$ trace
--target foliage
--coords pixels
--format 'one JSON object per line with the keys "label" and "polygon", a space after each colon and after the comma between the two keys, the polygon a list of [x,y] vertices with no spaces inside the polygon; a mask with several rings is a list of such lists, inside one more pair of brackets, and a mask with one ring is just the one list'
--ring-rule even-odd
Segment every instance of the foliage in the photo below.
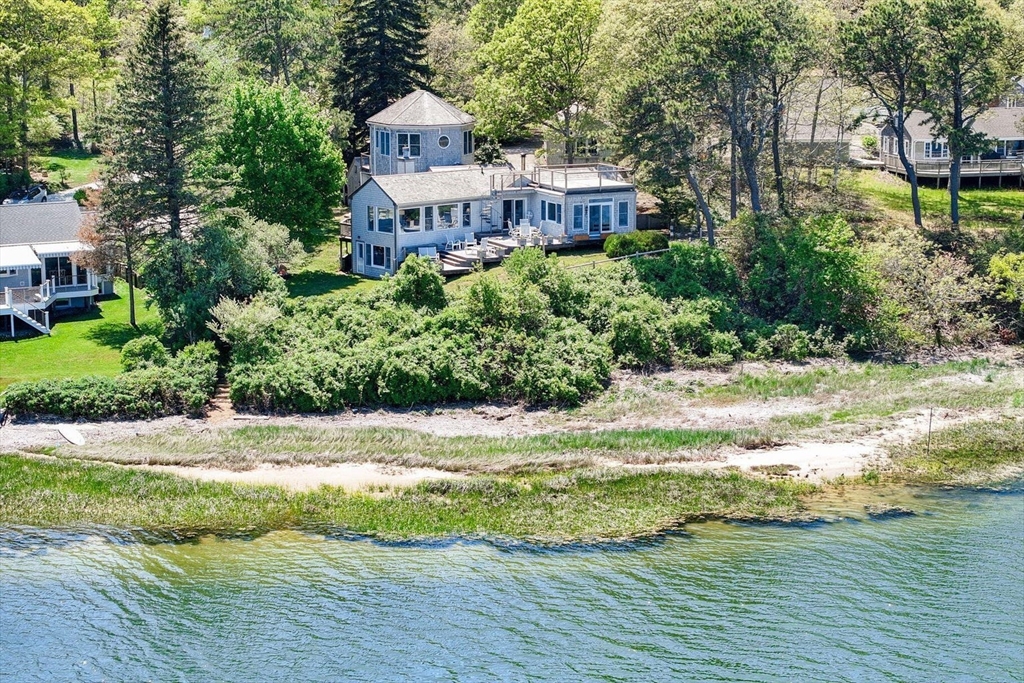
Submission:
{"label": "foliage", "polygon": [[662,232],[646,231],[634,232],[610,235],[604,242],[604,251],[611,259],[635,254],[668,249],[668,239]]}
{"label": "foliage", "polygon": [[1021,312],[1024,313],[1024,253],[1009,253],[993,256],[989,266],[989,275],[1000,287],[999,296],[1007,301],[1019,303],[1021,307]]}
{"label": "foliage", "polygon": [[315,83],[319,78],[319,66],[324,54],[329,53],[330,27],[332,15],[330,3],[319,0],[214,0],[210,5],[206,18],[216,35],[223,37],[236,51],[245,64],[268,83],[275,84],[281,82],[285,85]]}
{"label": "foliage", "polygon": [[477,140],[474,152],[474,160],[477,164],[484,165],[489,165],[504,164],[507,160],[506,156],[497,139],[490,137],[484,137]]}
{"label": "foliage", "polygon": [[395,101],[424,85],[429,75],[429,70],[425,62],[427,27],[419,0],[353,0],[343,16],[338,61],[332,80],[335,108],[354,114],[354,123],[349,136],[352,152],[359,150],[365,137],[366,120]]}
{"label": "foliage", "polygon": [[479,126],[481,133],[498,138],[513,136],[532,124],[543,125],[567,144],[567,163],[573,163],[572,152],[582,118],[593,103],[596,84],[588,76],[592,55],[593,38],[600,16],[600,2],[596,0],[524,0],[512,20],[494,33],[493,38],[478,51],[477,59],[481,65],[481,74],[475,81],[476,93],[470,108],[481,117]]}
{"label": "foliage", "polygon": [[[193,343],[207,335],[207,323],[211,318],[211,309],[224,297],[241,300],[248,299],[263,291],[284,292],[284,285],[277,273],[277,268],[294,260],[302,248],[296,243],[290,242],[285,228],[257,220],[238,210],[224,210],[208,217],[196,236],[190,241],[164,241],[155,245],[143,279],[154,301],[160,309],[171,341],[177,344]],[[184,286],[179,288],[171,275],[181,263]]]}
{"label": "foliage", "polygon": [[169,354],[157,337],[150,335],[144,335],[126,343],[121,351],[121,365],[124,372],[130,372],[150,367],[162,367],[167,365]]}
{"label": "foliage", "polygon": [[890,230],[874,248],[874,257],[882,277],[884,297],[897,319],[903,343],[913,346],[937,347],[978,343],[990,338],[992,323],[982,302],[992,287],[984,279],[974,274],[970,266],[964,259],[942,251],[933,253],[928,242],[915,232],[904,229]]}
{"label": "foliage", "polygon": [[699,242],[678,242],[672,244],[669,252],[656,259],[644,259],[635,261],[633,265],[639,279],[650,286],[658,296],[667,299],[679,298],[692,299],[720,296],[733,300],[740,295],[740,281],[735,268],[724,253],[720,250]]}
{"label": "foliage", "polygon": [[46,414],[70,418],[104,419],[109,418],[148,418],[182,413],[199,414],[214,391],[217,374],[217,354],[212,342],[202,343],[185,348],[163,366],[156,364],[140,364],[115,377],[89,376],[77,379],[44,380],[11,384],[0,397],[6,409],[17,415]]}
{"label": "foliage", "polygon": [[340,202],[345,169],[341,155],[329,138],[330,122],[295,88],[266,87],[256,82],[237,86],[233,95],[230,124],[218,141],[216,161],[236,168],[237,178],[232,204],[242,207],[252,216],[261,220],[286,226],[293,238],[312,244],[336,230],[333,221],[333,210]]}
{"label": "foliage", "polygon": [[439,310],[445,307],[447,301],[444,289],[444,280],[434,262],[411,254],[404,262],[402,267],[391,280],[392,297],[397,304],[410,306],[417,309],[424,308],[431,310]]}
{"label": "foliage", "polygon": [[736,247],[735,259],[744,280],[749,304],[765,320],[791,322],[812,330],[825,325],[841,337],[856,332],[866,332],[872,325],[879,292],[876,274],[848,224],[840,215],[824,215],[804,218],[771,220],[766,217],[747,216],[736,225],[742,236]]}

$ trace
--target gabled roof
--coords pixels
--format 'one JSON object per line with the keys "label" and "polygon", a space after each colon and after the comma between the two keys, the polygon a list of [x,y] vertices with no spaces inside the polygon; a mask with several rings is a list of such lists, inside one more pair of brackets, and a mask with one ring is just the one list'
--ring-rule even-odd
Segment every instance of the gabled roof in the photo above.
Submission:
{"label": "gabled roof", "polygon": [[[1024,114],[1024,108],[993,107],[984,112],[977,117],[973,125],[973,130],[980,132],[991,138],[998,139],[1024,139],[1024,132],[1019,127]],[[931,125],[927,123],[928,115],[922,112],[913,111],[908,118],[906,125],[906,133],[913,140],[934,140],[935,136],[931,129]]]}
{"label": "gabled roof", "polygon": [[75,242],[81,225],[82,213],[76,201],[50,201],[43,203],[8,205],[0,205],[0,246],[21,245],[40,245],[50,243]]}
{"label": "gabled roof", "polygon": [[491,196],[491,177],[496,173],[508,171],[505,167],[485,168],[474,166],[420,173],[374,176],[356,192],[357,193],[373,181],[399,206],[422,204],[432,204],[479,199]]}
{"label": "gabled roof", "polygon": [[429,92],[418,89],[370,117],[367,122],[374,125],[423,127],[444,126],[458,126],[475,123],[475,118]]}

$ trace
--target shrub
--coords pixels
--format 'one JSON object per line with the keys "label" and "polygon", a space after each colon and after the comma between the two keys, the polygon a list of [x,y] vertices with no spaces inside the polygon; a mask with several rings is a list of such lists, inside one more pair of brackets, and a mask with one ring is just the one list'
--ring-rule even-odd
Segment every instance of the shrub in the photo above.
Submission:
{"label": "shrub", "polygon": [[17,383],[10,386],[0,397],[4,406],[15,414],[46,414],[72,418],[102,419],[107,418],[149,418],[182,413],[199,414],[214,391],[217,373],[217,353],[212,343],[204,342],[184,349],[164,366],[148,365],[111,377],[90,377]]}
{"label": "shrub", "polygon": [[879,151],[878,138],[872,135],[866,135],[862,137],[861,142],[863,148],[865,152],[873,156],[877,156]]}
{"label": "shrub", "polygon": [[811,355],[811,340],[808,334],[795,325],[791,324],[782,324],[777,327],[775,331],[770,337],[763,339],[756,352],[757,355],[763,358],[769,358],[776,357],[791,361],[802,361]]}
{"label": "shrub", "polygon": [[447,300],[444,290],[444,281],[437,267],[431,260],[414,255],[409,255],[391,281],[392,297],[397,304],[410,306],[416,309],[423,308],[430,310],[438,310],[445,307]]}
{"label": "shrub", "polygon": [[723,252],[702,242],[673,243],[669,251],[654,258],[632,260],[631,265],[640,281],[649,285],[659,297],[667,299],[680,298],[691,299],[718,296],[733,299],[740,294],[740,282],[736,270]]}
{"label": "shrub", "polygon": [[605,253],[611,258],[615,258],[665,249],[669,246],[667,237],[660,232],[650,231],[637,231],[628,233],[611,235],[605,240],[604,247]]}
{"label": "shrub", "polygon": [[613,353],[622,366],[645,368],[660,364],[669,364],[672,355],[671,332],[665,323],[666,313],[664,306],[652,297],[645,295],[630,302],[612,316],[609,327],[608,342]]}
{"label": "shrub", "polygon": [[145,335],[126,342],[121,351],[120,361],[123,371],[128,372],[150,367],[161,367],[167,365],[168,354],[161,342],[155,336]]}

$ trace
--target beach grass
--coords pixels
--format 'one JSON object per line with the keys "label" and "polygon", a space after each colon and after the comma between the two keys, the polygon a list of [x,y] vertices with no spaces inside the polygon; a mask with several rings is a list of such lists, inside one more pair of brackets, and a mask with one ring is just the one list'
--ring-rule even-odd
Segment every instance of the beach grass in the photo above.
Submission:
{"label": "beach grass", "polygon": [[632,465],[681,461],[725,445],[759,445],[761,436],[756,430],[664,429],[616,430],[560,433],[514,437],[456,436],[444,437],[407,429],[277,426],[267,425],[197,432],[181,429],[93,446],[61,448],[60,453],[71,457],[120,463],[221,467],[243,471],[266,463],[278,465],[323,465],[346,462],[433,468],[462,473],[522,473],[563,470],[597,466],[608,460]]}
{"label": "beach grass", "polygon": [[57,527],[101,525],[160,533],[177,538],[213,533],[259,533],[283,528],[364,535],[384,539],[414,539],[452,536],[503,538],[557,543],[594,540],[643,538],[674,529],[689,520],[710,517],[741,519],[788,519],[803,511],[802,497],[817,490],[810,484],[760,479],[735,473],[639,472],[622,468],[579,470],[511,476],[478,475],[468,479],[425,482],[407,489],[382,488],[360,494],[325,486],[310,492],[290,492],[278,487],[192,481],[168,474],[73,460],[0,455],[0,524]]}
{"label": "beach grass", "polygon": [[1024,419],[1007,417],[1003,419],[973,422],[945,429],[907,444],[898,444],[890,447],[890,463],[883,473],[885,479],[907,483],[942,484],[958,485],[987,483],[1013,476],[1019,476],[1024,470]]}
{"label": "beach grass", "polygon": [[162,335],[162,327],[157,310],[153,307],[147,309],[144,290],[136,290],[136,312],[139,329],[132,328],[129,323],[128,295],[126,282],[119,280],[115,284],[115,296],[98,302],[97,309],[53,320],[52,334],[0,341],[0,388],[16,381],[81,377],[87,375],[114,375],[120,372],[120,351],[125,343],[143,334]]}

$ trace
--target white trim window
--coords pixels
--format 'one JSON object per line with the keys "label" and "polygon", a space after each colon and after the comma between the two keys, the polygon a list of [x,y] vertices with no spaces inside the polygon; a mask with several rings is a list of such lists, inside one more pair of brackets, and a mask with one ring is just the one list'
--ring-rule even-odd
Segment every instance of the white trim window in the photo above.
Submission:
{"label": "white trim window", "polygon": [[378,129],[375,135],[375,142],[378,154],[384,156],[391,156],[391,136],[390,131]]}
{"label": "white trim window", "polygon": [[629,201],[618,201],[617,208],[618,228],[629,228]]}
{"label": "white trim window", "polygon": [[597,235],[612,231],[612,221],[613,201],[609,199],[607,200],[591,200],[589,207],[589,231],[591,235]]}
{"label": "white trim window", "polygon": [[929,141],[924,143],[924,157],[927,159],[945,159],[949,157],[949,151],[948,144],[933,141]]}
{"label": "white trim window", "polygon": [[371,232],[376,231],[376,207],[372,206],[367,206],[367,230]]}
{"label": "white trim window", "polygon": [[434,206],[427,206],[423,208],[424,214],[424,231],[434,231]]}
{"label": "white trim window", "polygon": [[360,241],[356,241],[355,268],[356,272],[362,273],[364,266],[364,243]]}
{"label": "white trim window", "polygon": [[392,209],[387,207],[377,207],[377,214],[376,227],[378,232],[385,233],[394,233],[394,213]]}
{"label": "white trim window", "polygon": [[543,200],[541,200],[541,219],[543,220],[552,221],[560,225],[562,224],[562,204]]}
{"label": "white trim window", "polygon": [[466,202],[462,204],[462,217],[461,224],[463,228],[468,228],[472,227],[472,203]]}
{"label": "white trim window", "polygon": [[443,149],[447,149],[450,145],[450,138],[446,135],[441,135],[438,139],[438,144],[439,148]]}
{"label": "white trim window", "polygon": [[417,158],[421,156],[421,135],[418,133],[397,133],[397,144],[399,157]]}
{"label": "white trim window", "polygon": [[372,245],[371,253],[372,261],[371,266],[391,270],[391,247],[376,245]]}
{"label": "white trim window", "polygon": [[422,226],[421,222],[422,210],[420,207],[398,209],[398,215],[399,225],[404,232],[419,232]]}
{"label": "white trim window", "polygon": [[573,206],[573,222],[572,224],[573,232],[577,233],[581,233],[585,232],[585,217],[584,204],[580,203],[575,203]]}
{"label": "white trim window", "polygon": [[442,204],[437,207],[439,224],[439,229],[450,229],[458,227],[457,219],[459,206],[456,204]]}

